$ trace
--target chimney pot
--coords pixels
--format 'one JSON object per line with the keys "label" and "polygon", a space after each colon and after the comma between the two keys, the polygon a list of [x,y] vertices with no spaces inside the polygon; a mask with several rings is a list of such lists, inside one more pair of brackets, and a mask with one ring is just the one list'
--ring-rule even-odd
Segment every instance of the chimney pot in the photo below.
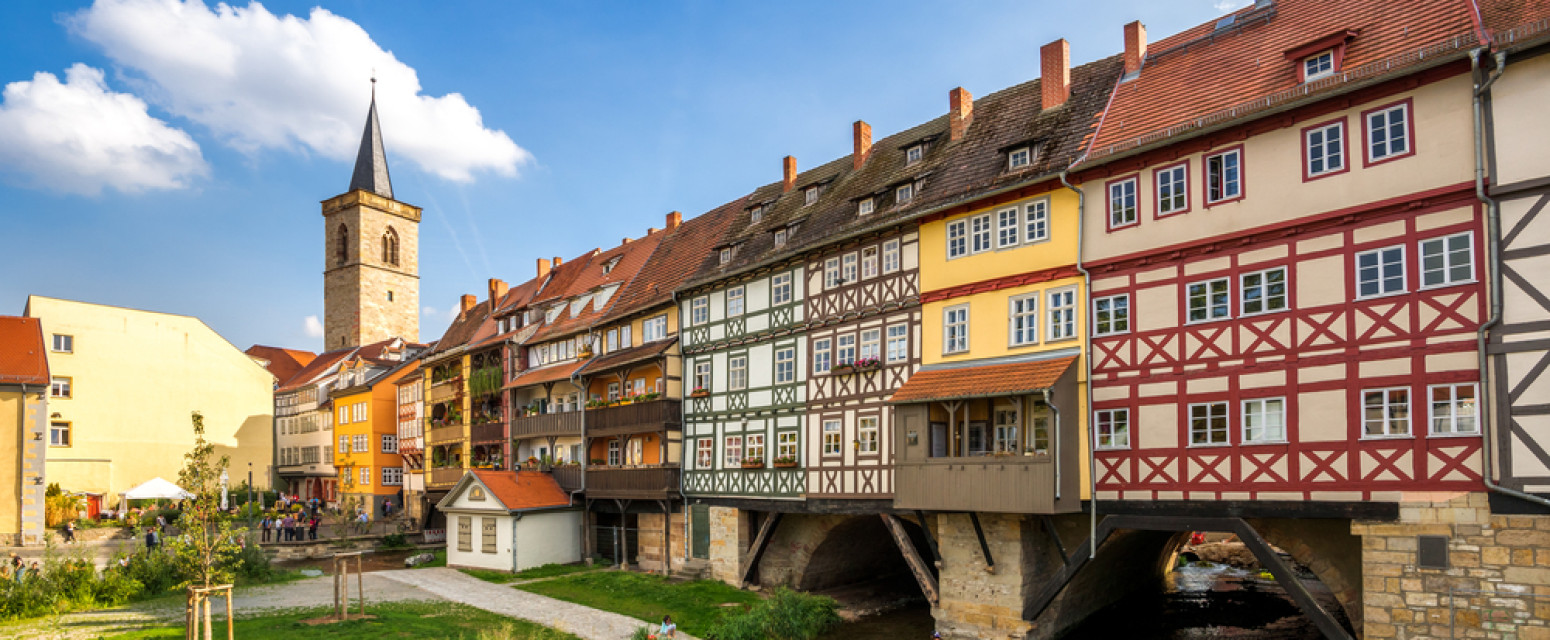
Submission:
{"label": "chimney pot", "polygon": [[853,126],[853,170],[859,170],[864,164],[869,156],[872,145],[872,136],[870,124],[858,119]]}
{"label": "chimney pot", "polygon": [[1065,103],[1070,94],[1070,45],[1066,40],[1061,39],[1045,45],[1040,48],[1042,109],[1049,109]]}
{"label": "chimney pot", "polygon": [[783,162],[783,192],[788,192],[794,188],[797,176],[797,166],[794,156],[789,155],[784,157]]}
{"label": "chimney pot", "polygon": [[620,244],[622,245],[626,245],[630,243],[632,239],[629,237],[623,237]]}
{"label": "chimney pot", "polygon": [[538,258],[536,262],[537,269],[536,270],[536,278],[542,278],[549,274],[551,267],[550,262],[546,259],[542,258]]}
{"label": "chimney pot", "polygon": [[553,258],[552,263],[553,267],[557,268],[557,267],[561,266],[562,262],[562,258],[558,256]]}
{"label": "chimney pot", "polygon": [[1125,73],[1129,74],[1139,71],[1145,59],[1147,50],[1147,37],[1144,25],[1139,21],[1134,21],[1124,26],[1125,51],[1124,55]]}
{"label": "chimney pot", "polygon": [[665,225],[667,230],[671,230],[674,229],[680,225],[682,221],[682,214],[677,211],[673,211],[666,215]]}
{"label": "chimney pot", "polygon": [[477,296],[470,294],[464,294],[460,300],[460,314],[465,314],[473,308],[478,302]]}
{"label": "chimney pot", "polygon": [[973,96],[961,86],[950,91],[950,140],[956,141],[963,137],[972,119],[973,103]]}
{"label": "chimney pot", "polygon": [[495,303],[507,293],[508,289],[507,283],[500,279],[492,278],[488,280],[488,290],[489,298],[492,304],[492,310]]}
{"label": "chimney pot", "polygon": [[652,228],[648,228],[648,236],[656,234],[659,230],[654,227],[650,227]]}

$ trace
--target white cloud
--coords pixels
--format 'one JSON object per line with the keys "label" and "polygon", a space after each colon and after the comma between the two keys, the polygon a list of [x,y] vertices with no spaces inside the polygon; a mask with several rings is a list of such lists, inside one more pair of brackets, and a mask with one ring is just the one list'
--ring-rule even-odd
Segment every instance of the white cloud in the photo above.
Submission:
{"label": "white cloud", "polygon": [[303,322],[305,335],[314,338],[320,338],[324,336],[324,328],[318,316],[314,315],[310,315],[305,318]]}
{"label": "white cloud", "polygon": [[1225,13],[1235,11],[1250,4],[1251,0],[1218,0],[1213,6],[1218,12]]}
{"label": "white cloud", "polygon": [[73,32],[100,46],[152,103],[209,128],[222,141],[246,153],[272,148],[315,153],[352,162],[357,152],[371,89],[368,78],[376,74],[378,107],[390,161],[406,159],[426,171],[453,181],[468,182],[481,171],[511,177],[532,157],[503,131],[485,128],[479,111],[456,92],[439,97],[422,95],[417,72],[380,47],[360,25],[318,7],[306,18],[290,15],[277,16],[256,2],[240,8],[218,3],[213,9],[199,0],[100,0],[66,20]]}
{"label": "white cloud", "polygon": [[149,115],[145,102],[132,95],[108,90],[102,71],[78,63],[67,69],[63,84],[53,73],[37,72],[31,80],[6,84],[0,104],[0,169],[25,184],[74,193],[97,194],[106,186],[124,192],[187,187],[192,179],[208,171],[197,143],[186,133]]}

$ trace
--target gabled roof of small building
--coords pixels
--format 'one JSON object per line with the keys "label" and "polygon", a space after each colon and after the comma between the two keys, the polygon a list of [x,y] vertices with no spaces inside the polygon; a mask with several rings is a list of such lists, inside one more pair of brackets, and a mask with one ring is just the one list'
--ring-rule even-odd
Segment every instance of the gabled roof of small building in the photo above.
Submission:
{"label": "gabled roof of small building", "polygon": [[475,482],[484,486],[492,498],[509,512],[516,512],[542,509],[565,508],[572,506],[570,498],[550,474],[538,471],[502,471],[471,469],[438,504],[438,508],[447,508]]}
{"label": "gabled roof of small building", "polygon": [[0,316],[0,384],[29,384],[46,385],[51,382],[40,319],[25,317]]}

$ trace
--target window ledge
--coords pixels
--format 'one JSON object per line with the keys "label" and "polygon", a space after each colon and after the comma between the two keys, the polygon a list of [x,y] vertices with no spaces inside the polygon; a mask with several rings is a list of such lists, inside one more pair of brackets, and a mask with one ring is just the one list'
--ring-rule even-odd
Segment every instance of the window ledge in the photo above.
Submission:
{"label": "window ledge", "polygon": [[1225,322],[1232,320],[1234,318],[1228,317],[1207,319],[1203,320],[1189,320],[1184,323],[1186,327],[1190,326],[1203,325]]}
{"label": "window ledge", "polygon": [[1248,319],[1262,316],[1266,316],[1284,313],[1291,311],[1291,307],[1285,307],[1287,308],[1249,313],[1240,313],[1238,316],[1239,319]]}
{"label": "window ledge", "polygon": [[1424,285],[1418,288],[1417,291],[1428,291],[1448,288],[1451,287],[1478,284],[1479,280],[1472,278],[1471,279],[1432,285]]}
{"label": "window ledge", "polygon": [[1355,301],[1360,302],[1371,300],[1393,297],[1407,295],[1412,293],[1409,289],[1404,290],[1367,295],[1367,296],[1358,295],[1355,299]]}
{"label": "window ledge", "polygon": [[1186,448],[1189,449],[1206,449],[1229,448],[1233,446],[1232,443],[1189,443]]}
{"label": "window ledge", "polygon": [[1290,444],[1288,440],[1282,439],[1277,440],[1270,440],[1250,441],[1246,440],[1242,442],[1240,446],[1250,446],[1275,445],[1284,446]]}
{"label": "window ledge", "polygon": [[1128,335],[1132,332],[1129,329],[1121,331],[1116,331],[1105,333],[1099,333],[1095,331],[1093,334],[1093,338],[1104,338]]}
{"label": "window ledge", "polygon": [[1478,431],[1472,432],[1445,432],[1441,433],[1433,432],[1428,432],[1427,439],[1465,438],[1477,438],[1482,437],[1482,433]]}
{"label": "window ledge", "polygon": [[1376,441],[1399,440],[1412,440],[1416,437],[1413,434],[1408,433],[1404,434],[1384,435],[1363,435],[1358,439],[1361,441]]}

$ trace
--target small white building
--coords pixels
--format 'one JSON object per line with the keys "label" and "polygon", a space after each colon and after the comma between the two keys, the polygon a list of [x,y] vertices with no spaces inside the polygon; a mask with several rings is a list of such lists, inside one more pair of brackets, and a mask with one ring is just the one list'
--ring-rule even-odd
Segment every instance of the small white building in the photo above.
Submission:
{"label": "small white building", "polygon": [[513,572],[552,563],[573,563],[582,560],[581,538],[584,510],[571,504],[570,498],[549,473],[535,471],[501,471],[469,470],[436,506],[447,516],[447,566],[488,569]]}

